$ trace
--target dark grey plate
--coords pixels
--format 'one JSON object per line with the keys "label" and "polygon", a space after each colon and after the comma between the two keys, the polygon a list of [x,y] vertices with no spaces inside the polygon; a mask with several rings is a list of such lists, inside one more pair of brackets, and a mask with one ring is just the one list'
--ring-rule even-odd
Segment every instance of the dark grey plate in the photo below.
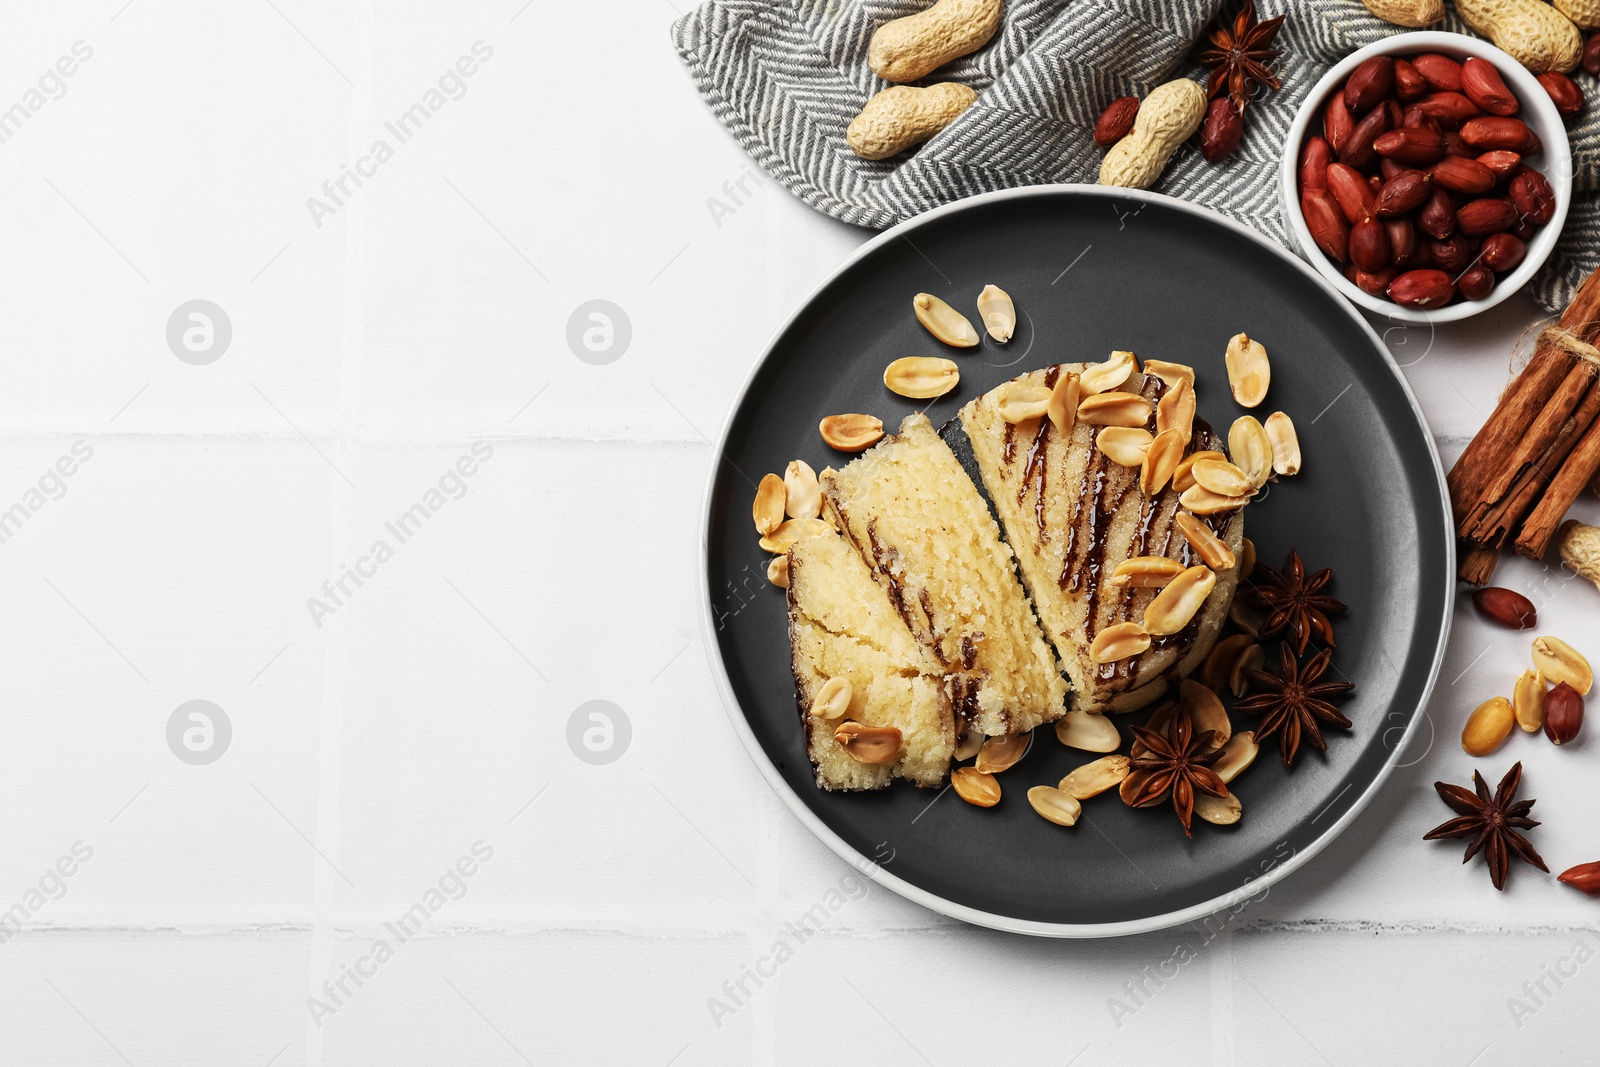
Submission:
{"label": "dark grey plate", "polygon": [[[829,846],[894,890],[939,912],[999,929],[1060,936],[1101,936],[1162,928],[1244,901],[1310,857],[1350,822],[1386,776],[1431,690],[1447,634],[1454,592],[1453,539],[1438,459],[1412,393],[1372,329],[1307,266],[1252,232],[1200,208],[1157,195],[1064,185],[987,195],[937,210],[871,240],[803,304],[761,357],[732,413],[709,484],[704,542],[704,616],[709,644],[732,722],[766,776],[796,815]],[[875,794],[829,794],[815,788],[804,752],[790,671],[783,592],[769,585],[749,510],[757,480],[801,457],[818,469],[846,460],[822,444],[816,426],[827,413],[876,413],[891,429],[918,405],[887,392],[880,378],[888,361],[907,354],[950,355],[961,365],[961,386],[928,411],[937,426],[969,399],[1019,373],[1054,362],[1103,359],[1113,348],[1196,366],[1200,414],[1223,432],[1242,411],[1231,400],[1222,357],[1227,339],[1243,329],[1265,344],[1272,356],[1273,386],[1258,418],[1281,406],[1297,422],[1305,471],[1272,487],[1247,510],[1247,533],[1273,566],[1295,547],[1312,566],[1335,568],[1334,593],[1353,609],[1337,623],[1336,670],[1359,686],[1343,707],[1355,729],[1332,732],[1326,755],[1306,748],[1292,772],[1269,750],[1235,783],[1246,814],[1235,828],[1201,824],[1187,841],[1169,807],[1132,811],[1111,795],[1088,801],[1077,828],[1047,824],[1026,804],[1026,787],[1055,781],[1093,756],[1064,748],[1044,729],[1024,761],[1001,776],[1006,796],[996,809],[978,810],[953,795],[900,785]],[[1011,344],[953,353],[934,341],[914,320],[909,302],[917,291],[936,293],[973,318],[976,293],[991,281],[1012,294],[1022,322]],[[1145,713],[1116,719],[1125,731]]]}

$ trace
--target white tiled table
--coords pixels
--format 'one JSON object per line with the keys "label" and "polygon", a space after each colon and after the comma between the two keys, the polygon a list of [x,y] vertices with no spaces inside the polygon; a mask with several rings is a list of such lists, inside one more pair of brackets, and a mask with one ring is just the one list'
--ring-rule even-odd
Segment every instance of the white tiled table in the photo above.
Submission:
{"label": "white tiled table", "polygon": [[[604,4],[95,0],[10,11],[0,108],[23,104],[0,148],[8,224],[0,280],[7,347],[0,398],[0,510],[22,502],[28,518],[0,544],[4,701],[0,719],[0,907],[22,904],[29,924],[0,945],[0,1064],[869,1063],[1144,1063],[1161,1056],[1225,1063],[1522,1063],[1581,1048],[1600,988],[1598,904],[1520,869],[1505,895],[1417,838],[1443,816],[1429,783],[1462,771],[1455,738],[1464,711],[1521,664],[1526,642],[1461,612],[1430,720],[1406,762],[1354,829],[1210,942],[1175,932],[1094,944],[1027,941],[945,921],[876,887],[846,905],[731,1016],[707,1006],[849,870],[781,808],[725,724],[698,631],[695,551],[702,481],[735,386],[782,315],[868,235],[824,220],[765,182],[700,103],[665,39],[671,0]],[[1401,351],[1448,463],[1478,424],[1535,309],[1516,299],[1495,313]],[[1543,853],[1559,866],[1600,855],[1591,817],[1600,789],[1591,739],[1566,751],[1522,743]],[[1551,584],[1541,628],[1595,644],[1595,593],[1514,560],[1503,573],[1515,585]],[[214,701],[233,728],[224,759],[196,767],[168,749],[167,720],[186,700]],[[568,748],[568,717],[586,700],[614,701],[633,726],[624,757],[595,767]],[[232,343],[207,366],[176,359],[164,334],[174,308],[200,298],[224,309]],[[591,366],[568,348],[568,317],[597,298],[623,308],[633,336],[621,359]],[[388,129],[469,57],[404,144]],[[402,542],[386,526],[442,488],[430,518]],[[346,164],[370,175],[331,199]]]}

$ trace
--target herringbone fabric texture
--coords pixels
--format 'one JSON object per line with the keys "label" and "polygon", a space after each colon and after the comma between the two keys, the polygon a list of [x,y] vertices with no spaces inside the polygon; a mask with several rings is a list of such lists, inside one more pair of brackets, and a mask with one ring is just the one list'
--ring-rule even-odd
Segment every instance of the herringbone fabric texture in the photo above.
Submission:
{"label": "herringbone fabric texture", "polygon": [[[927,0],[710,0],[674,24],[673,39],[714,113],[761,166],[804,202],[836,219],[880,229],[947,202],[987,191],[1041,183],[1096,181],[1102,152],[1090,138],[1100,111],[1114,96],[1143,95],[1170,77],[1205,77],[1191,57],[1217,11],[1236,12],[1239,0],[1008,0],[1002,29],[986,48],[936,71],[927,81],[960,81],[980,91],[977,102],[945,130],[915,152],[878,163],[857,158],[846,145],[845,128],[869,97],[886,86],[867,67],[867,44],[876,25],[927,7]],[[1358,0],[1258,0],[1259,16],[1290,15],[1280,33],[1282,90],[1257,97],[1249,106],[1245,139],[1237,152],[1222,164],[1209,164],[1195,151],[1180,152],[1154,188],[1158,191],[1204,204],[1292,247],[1278,203],[1276,170],[1289,126],[1300,104],[1322,73],[1353,50],[1401,30],[1369,14]],[[1600,254],[1600,108],[1594,101],[1570,131],[1575,194],[1561,242],[1529,290],[1546,309],[1562,309]],[[1453,12],[1441,28],[1468,33]],[[1586,91],[1595,92],[1595,82],[1579,72]]]}

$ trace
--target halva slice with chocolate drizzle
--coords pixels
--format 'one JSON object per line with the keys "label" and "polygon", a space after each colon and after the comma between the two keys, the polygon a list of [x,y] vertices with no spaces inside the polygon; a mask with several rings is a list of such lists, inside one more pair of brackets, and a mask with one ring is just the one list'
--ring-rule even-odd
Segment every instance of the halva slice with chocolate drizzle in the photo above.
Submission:
{"label": "halva slice with chocolate drizzle", "polygon": [[[1111,584],[1117,565],[1134,556],[1164,556],[1187,566],[1202,562],[1175,523],[1180,495],[1169,483],[1152,497],[1140,491],[1140,467],[1120,465],[1097,446],[1102,427],[1077,419],[1067,435],[1060,434],[1047,416],[1010,424],[1001,417],[996,389],[963,406],[959,418],[1040,620],[1074,687],[1074,709],[1092,713],[1131,711],[1149,704],[1200,664],[1213,645],[1227,615],[1237,581],[1237,566],[1218,572],[1215,587],[1188,625],[1176,634],[1154,637],[1148,651],[1113,663],[1096,664],[1089,650],[1096,635],[1113,624],[1139,621],[1159,590]],[[1238,558],[1245,530],[1241,509],[1202,518]],[[1157,403],[1168,389],[1161,379],[1134,371],[1119,389]],[[1063,373],[1082,373],[1090,364],[1063,364],[1020,375],[1017,382],[1053,388]],[[1225,445],[1204,421],[1195,419],[1185,455],[1201,449],[1226,453]],[[1154,415],[1144,429],[1156,430]]]}
{"label": "halva slice with chocolate drizzle", "polygon": [[925,415],[906,417],[896,435],[888,437],[838,471],[825,471],[820,478],[826,511],[858,551],[914,637],[946,672],[956,719],[957,745],[968,740],[968,730],[991,736],[1024,732],[1060,718],[1065,712],[1066,683],[1017,579],[1010,551],[981,496]]}
{"label": "halva slice with chocolate drizzle", "polygon": [[[859,553],[839,535],[828,533],[803,539],[790,548],[787,598],[793,674],[807,750],[819,788],[834,790],[882,789],[896,776],[926,787],[938,787],[946,781],[954,749],[953,719],[943,672],[936,661],[913,637],[884,590],[875,581]],[[899,730],[899,750],[883,762],[862,762],[835,738],[840,725],[853,721],[871,728]],[[828,680],[841,678],[850,682],[850,703],[835,719],[816,714],[816,700]]]}

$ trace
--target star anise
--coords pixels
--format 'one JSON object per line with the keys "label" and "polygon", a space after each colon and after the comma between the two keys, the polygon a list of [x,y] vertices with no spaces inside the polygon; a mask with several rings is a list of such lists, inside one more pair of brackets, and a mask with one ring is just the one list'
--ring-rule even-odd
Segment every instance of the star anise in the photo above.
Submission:
{"label": "star anise", "polygon": [[1195,737],[1189,715],[1180,713],[1173,716],[1165,734],[1138,726],[1130,728],[1147,750],[1145,754],[1130,760],[1130,772],[1145,772],[1146,776],[1128,800],[1130,806],[1139,807],[1163,797],[1170,791],[1174,809],[1188,837],[1192,837],[1191,825],[1196,790],[1219,798],[1229,795],[1228,788],[1211,766],[1220,756],[1221,748],[1215,745],[1215,731],[1206,731]]}
{"label": "star anise", "polygon": [[1331,663],[1332,648],[1323,648],[1302,667],[1287,641],[1279,646],[1279,672],[1275,674],[1257,670],[1247,670],[1245,674],[1256,692],[1235,702],[1235,709],[1264,715],[1255,733],[1257,743],[1277,732],[1281,758],[1286,766],[1292,765],[1303,737],[1319,750],[1327,750],[1320,724],[1349,728],[1352,723],[1324,698],[1346,693],[1356,688],[1352,682],[1319,682]]}
{"label": "star anise", "polygon": [[1522,765],[1519,760],[1504,777],[1492,797],[1482,776],[1475,770],[1473,776],[1476,792],[1444,782],[1436,782],[1435,787],[1441,799],[1461,816],[1444,823],[1425,834],[1424,840],[1476,836],[1464,854],[1463,863],[1468,862],[1481,850],[1488,864],[1492,883],[1497,890],[1503,890],[1510,858],[1514,856],[1548,874],[1548,867],[1532,846],[1517,830],[1535,827],[1539,822],[1526,817],[1536,801],[1532,799],[1512,802],[1521,779]]}
{"label": "star anise", "polygon": [[1268,617],[1258,634],[1262,639],[1286,632],[1297,652],[1303,655],[1313,635],[1330,647],[1336,644],[1329,615],[1347,612],[1346,605],[1323,592],[1332,577],[1332,570],[1325,568],[1309,576],[1298,553],[1291,550],[1282,573],[1258,562],[1251,575],[1249,585],[1238,592],[1247,603],[1268,610]]}
{"label": "star anise", "polygon": [[1208,98],[1215,98],[1226,88],[1235,106],[1243,111],[1255,87],[1265,86],[1275,90],[1282,85],[1269,66],[1282,53],[1271,46],[1284,20],[1282,15],[1263,22],[1256,22],[1254,0],[1249,0],[1237,15],[1231,27],[1224,25],[1212,30],[1208,35],[1213,47],[1201,52],[1197,58],[1200,63],[1213,68],[1208,81]]}

